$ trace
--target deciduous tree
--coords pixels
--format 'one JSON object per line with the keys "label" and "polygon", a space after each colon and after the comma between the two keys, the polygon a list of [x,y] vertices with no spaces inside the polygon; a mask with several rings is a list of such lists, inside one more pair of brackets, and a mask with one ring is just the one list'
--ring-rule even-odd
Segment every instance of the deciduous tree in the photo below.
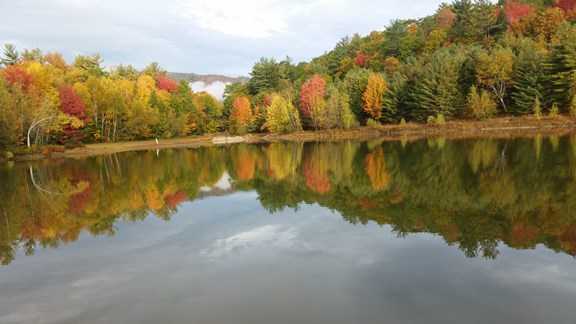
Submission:
{"label": "deciduous tree", "polygon": [[505,113],[508,110],[504,100],[509,86],[512,80],[513,65],[514,61],[514,56],[511,50],[507,48],[498,48],[492,51],[480,53],[477,57],[478,62],[477,71],[477,83],[489,89],[491,89],[500,102]]}
{"label": "deciduous tree", "polygon": [[252,113],[251,106],[250,102],[248,98],[244,96],[240,96],[235,98],[232,106],[231,113],[230,111],[228,130],[232,133],[236,133],[241,134],[246,133],[250,125],[252,118]]}
{"label": "deciduous tree", "polygon": [[325,118],[325,111],[324,92],[326,85],[326,81],[318,75],[314,75],[302,85],[300,93],[300,109],[303,115],[308,118],[312,126],[317,130],[321,127]]}
{"label": "deciduous tree", "polygon": [[272,99],[270,106],[266,109],[266,121],[263,126],[266,129],[273,133],[289,133],[301,130],[300,118],[296,109],[289,101],[279,95],[275,95]]}
{"label": "deciduous tree", "polygon": [[371,73],[368,78],[367,85],[362,97],[363,101],[363,109],[370,117],[376,121],[380,121],[382,115],[382,111],[384,103],[384,95],[388,87],[387,83],[383,77],[375,73]]}
{"label": "deciduous tree", "polygon": [[158,74],[156,78],[157,88],[157,89],[162,90],[169,91],[167,92],[173,93],[178,90],[179,86],[177,82],[162,74]]}

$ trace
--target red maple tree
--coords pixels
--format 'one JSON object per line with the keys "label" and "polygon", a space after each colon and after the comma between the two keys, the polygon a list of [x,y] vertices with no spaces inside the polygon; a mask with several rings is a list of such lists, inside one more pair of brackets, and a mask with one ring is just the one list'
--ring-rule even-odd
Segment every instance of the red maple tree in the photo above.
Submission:
{"label": "red maple tree", "polygon": [[178,90],[179,86],[177,82],[166,76],[161,74],[159,74],[156,79],[157,87],[160,90],[165,90],[171,93],[172,93]]}
{"label": "red maple tree", "polygon": [[505,14],[508,19],[510,25],[514,24],[520,21],[521,18],[530,15],[534,11],[534,7],[530,4],[527,4],[511,0],[507,0],[504,9]]}
{"label": "red maple tree", "polygon": [[358,51],[355,59],[356,65],[362,68],[365,66],[367,60],[370,59],[370,56],[360,51]]}
{"label": "red maple tree", "polygon": [[[90,121],[89,117],[87,117],[85,105],[81,97],[77,94],[75,89],[71,85],[65,84],[58,88],[61,105],[60,108],[61,111],[70,116],[76,117],[84,123],[84,125],[88,124]],[[71,125],[68,124],[63,127],[62,130],[64,136],[64,140],[75,138],[73,139],[79,140],[83,138],[83,136],[77,136],[79,130]]]}
{"label": "red maple tree", "polygon": [[21,68],[14,65],[10,65],[4,70],[3,74],[4,78],[13,86],[18,83],[26,93],[33,82],[33,76]]}
{"label": "red maple tree", "polygon": [[307,81],[302,85],[300,93],[300,98],[301,102],[300,104],[300,108],[302,112],[305,116],[310,116],[310,112],[315,103],[322,99],[324,95],[324,90],[326,85],[326,81],[322,78],[316,74]]}

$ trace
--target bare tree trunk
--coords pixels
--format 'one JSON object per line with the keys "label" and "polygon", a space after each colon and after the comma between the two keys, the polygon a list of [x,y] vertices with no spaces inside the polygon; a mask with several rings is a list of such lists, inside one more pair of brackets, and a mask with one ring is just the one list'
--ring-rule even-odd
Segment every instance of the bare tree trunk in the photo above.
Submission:
{"label": "bare tree trunk", "polygon": [[117,123],[118,125],[117,117],[115,117],[113,123],[114,127],[113,129],[113,133],[112,140],[115,141],[116,134],[117,130]]}

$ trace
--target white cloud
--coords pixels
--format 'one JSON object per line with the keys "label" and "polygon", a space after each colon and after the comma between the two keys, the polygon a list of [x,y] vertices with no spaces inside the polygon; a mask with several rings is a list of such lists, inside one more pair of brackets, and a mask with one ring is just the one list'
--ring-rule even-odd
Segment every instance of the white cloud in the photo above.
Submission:
{"label": "white cloud", "polygon": [[75,54],[99,53],[105,60],[105,65],[131,64],[141,69],[154,60],[170,71],[206,74],[247,75],[252,65],[262,57],[273,57],[280,60],[289,55],[296,62],[309,60],[333,48],[337,41],[347,35],[358,33],[365,35],[372,30],[381,30],[394,18],[414,18],[432,14],[442,0],[415,0],[405,3],[389,0],[293,0],[289,1],[279,0],[169,0],[161,2],[150,0],[140,0],[136,6],[133,1],[96,2],[96,0],[29,0],[25,1],[3,1],[0,12],[0,48],[7,42],[15,43],[19,49],[39,47],[45,52],[61,52],[68,62],[74,59]]}
{"label": "white cloud", "polygon": [[277,33],[285,32],[287,27],[287,16],[289,12],[284,11],[290,8],[290,4],[282,4],[273,0],[259,0],[247,1],[225,0],[215,1],[209,0],[207,1],[189,1],[184,6],[183,15],[194,19],[201,27],[217,31],[225,34],[256,38],[265,38]]}

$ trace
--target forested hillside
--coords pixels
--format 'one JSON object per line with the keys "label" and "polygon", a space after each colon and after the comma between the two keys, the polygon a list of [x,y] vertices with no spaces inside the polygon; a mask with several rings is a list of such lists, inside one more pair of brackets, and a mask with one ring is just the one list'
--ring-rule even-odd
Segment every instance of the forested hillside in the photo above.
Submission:
{"label": "forested hillside", "polygon": [[21,54],[12,44],[6,44],[0,71],[0,148],[25,145],[29,134],[32,143],[41,144],[129,140],[155,137],[164,138],[223,131],[238,133],[269,131],[277,133],[293,132],[302,129],[332,129],[408,121],[429,122],[453,118],[488,118],[498,115],[555,115],[559,113],[576,114],[576,0],[507,0],[494,3],[484,0],[459,0],[449,4],[442,4],[435,13],[421,19],[393,20],[380,31],[344,38],[330,51],[308,62],[293,63],[289,57],[279,62],[273,58],[263,58],[254,64],[249,83],[234,83],[227,87],[225,100],[221,106],[214,97],[204,93],[193,93],[186,82],[176,83],[154,62],[140,72],[129,65],[103,68],[100,55],[78,56],[70,65],[57,53],[44,53],[39,49],[24,49]]}

